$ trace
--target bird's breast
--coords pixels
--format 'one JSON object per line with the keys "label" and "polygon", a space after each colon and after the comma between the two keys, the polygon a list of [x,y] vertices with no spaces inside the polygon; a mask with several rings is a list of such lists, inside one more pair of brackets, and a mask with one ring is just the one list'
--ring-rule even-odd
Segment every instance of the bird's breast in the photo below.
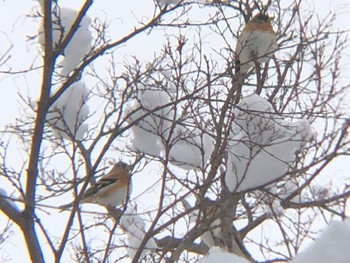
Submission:
{"label": "bird's breast", "polygon": [[238,54],[242,64],[243,63],[250,61],[256,56],[259,62],[265,62],[271,57],[271,53],[277,49],[276,41],[276,37],[273,33],[266,31],[255,30],[251,32],[242,32],[242,33],[239,39],[241,48]]}

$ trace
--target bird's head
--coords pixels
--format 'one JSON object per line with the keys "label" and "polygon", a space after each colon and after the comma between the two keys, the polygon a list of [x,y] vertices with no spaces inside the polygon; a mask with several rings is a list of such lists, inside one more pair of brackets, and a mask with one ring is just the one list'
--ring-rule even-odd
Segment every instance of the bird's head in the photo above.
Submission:
{"label": "bird's head", "polygon": [[127,164],[127,163],[120,161],[116,163],[114,167],[114,169],[128,170],[129,172],[132,168],[132,166]]}
{"label": "bird's head", "polygon": [[266,22],[270,23],[273,19],[273,17],[269,17],[267,14],[261,13],[256,14],[254,17],[253,17],[251,21],[254,22],[258,23],[261,22]]}

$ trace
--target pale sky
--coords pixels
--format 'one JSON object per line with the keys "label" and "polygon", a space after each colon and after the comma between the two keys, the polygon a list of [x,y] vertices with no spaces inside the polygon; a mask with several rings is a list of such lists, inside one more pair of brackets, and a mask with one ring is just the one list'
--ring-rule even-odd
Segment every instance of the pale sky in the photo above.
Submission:
{"label": "pale sky", "polygon": [[[36,35],[39,25],[39,21],[26,16],[38,7],[37,1],[10,0],[0,1],[0,9],[3,13],[0,17],[0,56],[8,49],[12,42],[13,46],[10,52],[11,57],[8,64],[12,71],[19,71],[27,69],[32,65],[37,68],[41,63],[40,48],[35,40],[28,40],[28,37]],[[100,0],[95,2],[88,14],[92,19],[98,18],[103,20],[107,19],[111,23],[109,33],[111,39],[117,39],[132,30],[136,23],[137,19],[146,20],[153,12],[153,2],[149,0],[119,1]],[[25,97],[29,96],[34,102],[37,98],[41,79],[40,72],[33,72],[26,74],[18,74],[7,76],[0,72],[0,123],[2,127],[8,123],[12,123],[20,113],[18,105],[19,99],[16,92],[20,92]],[[157,32],[152,34],[152,39],[147,35],[140,36],[118,49],[117,55],[121,58],[130,59],[130,55],[135,55],[142,61],[147,61],[153,58],[164,42],[164,34],[179,33],[177,29],[165,32],[157,28]],[[315,1],[314,8],[321,18],[331,9],[339,13],[335,26],[342,30],[349,30],[349,16],[350,8],[348,0],[326,1]],[[24,251],[20,236],[17,232],[10,238],[11,242],[5,245],[3,250],[0,254],[0,261],[5,257],[10,257],[13,262],[23,262],[24,254],[17,251]],[[79,1],[64,0],[59,2],[61,6],[73,8],[79,7]],[[152,194],[146,194],[142,200],[145,206],[152,206]],[[343,69],[345,82],[349,80],[349,62]],[[150,185],[156,181],[157,172],[153,170],[149,177]],[[66,216],[53,211],[51,215],[42,215],[49,217],[53,215],[58,221]],[[136,184],[134,197],[143,192],[144,187]],[[347,165],[340,162],[339,171],[349,169]],[[52,230],[52,233],[58,235],[62,230],[62,226]],[[345,53],[346,59],[350,62],[350,47]],[[209,34],[206,39],[213,46],[221,44],[213,43]],[[0,226],[7,220],[0,214]],[[204,10],[198,10],[198,20]],[[103,60],[97,64],[103,67]],[[144,40],[146,44],[140,45]],[[14,154],[13,158],[19,157]],[[3,66],[1,70],[7,69]]]}

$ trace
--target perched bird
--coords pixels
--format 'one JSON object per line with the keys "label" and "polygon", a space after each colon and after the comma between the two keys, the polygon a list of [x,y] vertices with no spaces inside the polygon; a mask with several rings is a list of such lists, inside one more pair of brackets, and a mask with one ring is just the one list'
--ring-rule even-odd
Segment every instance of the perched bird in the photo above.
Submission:
{"label": "perched bird", "polygon": [[[130,173],[131,166],[121,161],[116,163],[112,169],[105,175],[94,185],[85,191],[81,200],[80,199],[80,203],[91,203],[98,204],[104,206],[119,206],[127,202],[131,192],[132,186],[131,178]],[[74,202],[69,203],[69,204],[59,207],[64,210],[69,208],[73,206]]]}
{"label": "perched bird", "polygon": [[277,39],[276,34],[271,25],[272,18],[265,14],[259,13],[252,18],[244,27],[241,33],[238,38],[236,46],[235,55],[235,72],[240,74],[244,74],[252,67],[257,63],[263,63],[268,61],[272,56],[274,52],[277,48]]}

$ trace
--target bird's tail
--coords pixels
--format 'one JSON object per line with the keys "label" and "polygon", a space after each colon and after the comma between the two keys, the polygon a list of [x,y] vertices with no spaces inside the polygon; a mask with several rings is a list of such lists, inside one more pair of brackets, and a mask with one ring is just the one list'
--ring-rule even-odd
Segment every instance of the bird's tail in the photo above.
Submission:
{"label": "bird's tail", "polygon": [[242,92],[242,88],[244,83],[245,76],[243,74],[239,73],[233,77],[233,91],[235,94],[235,103],[238,103],[240,100]]}

